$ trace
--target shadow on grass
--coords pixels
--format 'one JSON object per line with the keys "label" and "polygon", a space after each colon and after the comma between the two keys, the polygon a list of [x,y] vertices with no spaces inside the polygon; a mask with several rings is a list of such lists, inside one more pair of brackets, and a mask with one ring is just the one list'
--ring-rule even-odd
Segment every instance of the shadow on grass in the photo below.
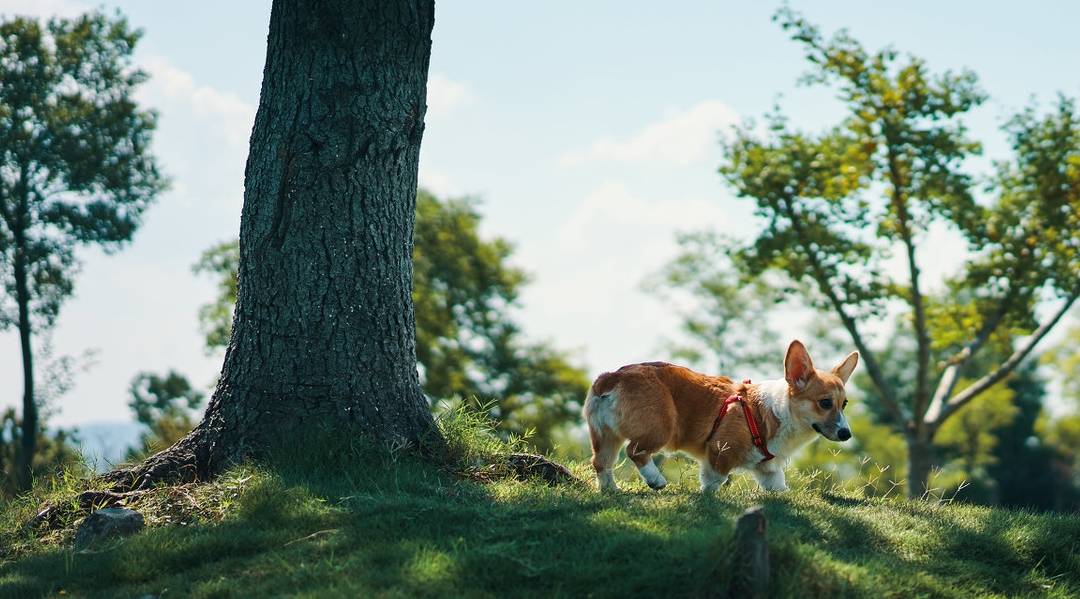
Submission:
{"label": "shadow on grass", "polygon": [[[190,596],[238,597],[296,594],[315,596],[610,596],[645,595],[700,596],[708,592],[718,538],[727,538],[737,505],[723,500],[703,501],[698,495],[637,491],[609,497],[584,489],[551,488],[544,484],[507,481],[487,486],[465,481],[408,458],[364,456],[364,468],[279,468],[261,475],[245,491],[232,516],[220,524],[150,530],[89,554],[56,547],[0,567],[0,590],[7,596],[29,597],[63,593],[78,596],[138,596],[145,593]],[[671,505],[669,510],[657,510],[657,501]]]}
{"label": "shadow on grass", "polygon": [[[824,493],[816,511],[776,497],[765,502],[772,530],[784,529],[784,539],[777,541],[780,566],[790,568],[793,579],[814,580],[814,572],[798,571],[811,565],[817,574],[833,577],[826,585],[833,592],[882,597],[920,595],[966,597],[993,594],[1012,596],[1042,595],[1056,589],[1063,596],[1072,596],[1080,587],[1080,529],[1080,519],[1062,516],[1043,517],[1011,511],[968,506],[954,508],[904,500],[866,501]],[[899,589],[896,581],[905,581]]]}
{"label": "shadow on grass", "polygon": [[[754,502],[765,505],[773,563],[772,596],[966,596],[992,594],[1024,595],[1039,591],[1041,577],[1028,574],[1038,568],[1053,576],[1076,564],[1077,521],[974,508],[940,509],[897,501],[868,502],[837,495],[806,493],[774,495],[727,487],[719,497],[706,497],[687,486],[655,493],[636,483],[617,496],[605,496],[588,489],[509,481],[486,485],[464,480],[406,456],[354,452],[347,460],[328,455],[261,471],[220,524],[152,529],[89,554],[56,547],[0,567],[0,594],[29,598],[60,593],[88,597],[142,596],[244,597],[288,594],[317,597],[391,596],[488,597],[523,596],[719,596],[730,574],[732,518]],[[1052,579],[1065,596],[1079,587],[1074,577]],[[1072,538],[1046,541],[1057,532]]]}

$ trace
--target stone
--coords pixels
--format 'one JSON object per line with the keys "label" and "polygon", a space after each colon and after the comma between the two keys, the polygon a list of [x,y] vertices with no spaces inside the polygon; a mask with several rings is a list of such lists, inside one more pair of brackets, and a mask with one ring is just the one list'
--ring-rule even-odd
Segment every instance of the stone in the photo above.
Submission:
{"label": "stone", "polygon": [[78,527],[75,538],[75,549],[83,549],[100,541],[130,535],[142,530],[145,525],[144,517],[138,512],[130,509],[113,507],[100,509],[90,513]]}

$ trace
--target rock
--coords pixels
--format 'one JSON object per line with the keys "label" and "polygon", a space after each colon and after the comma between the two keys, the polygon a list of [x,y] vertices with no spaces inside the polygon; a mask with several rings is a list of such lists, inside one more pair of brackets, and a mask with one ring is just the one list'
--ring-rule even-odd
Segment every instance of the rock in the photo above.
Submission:
{"label": "rock", "polygon": [[512,453],[506,456],[506,463],[519,480],[526,480],[533,477],[538,477],[551,485],[556,485],[564,483],[574,483],[579,482],[566,467],[543,456],[526,453]]}
{"label": "rock", "polygon": [[89,514],[80,525],[75,535],[75,549],[81,549],[87,547],[99,541],[133,534],[143,529],[145,525],[143,516],[134,510],[116,507],[99,509]]}

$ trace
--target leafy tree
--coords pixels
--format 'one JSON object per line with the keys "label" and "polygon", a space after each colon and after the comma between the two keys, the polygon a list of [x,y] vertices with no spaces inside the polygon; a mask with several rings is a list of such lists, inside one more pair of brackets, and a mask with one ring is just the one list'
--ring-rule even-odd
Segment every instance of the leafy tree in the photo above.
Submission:
{"label": "leafy tree", "polygon": [[1066,330],[1063,338],[1047,351],[1042,358],[1042,362],[1053,369],[1056,374],[1056,379],[1060,382],[1063,398],[1069,402],[1074,410],[1080,411],[1080,323],[1075,323]]}
{"label": "leafy tree", "polygon": [[[729,256],[742,279],[763,281],[780,294],[796,288],[809,309],[834,315],[862,355],[881,421],[904,436],[908,455],[908,495],[923,494],[944,424],[966,406],[1009,376],[1080,295],[1080,121],[1073,101],[1063,97],[1045,114],[1031,107],[1010,119],[1005,129],[1013,148],[1013,158],[995,164],[993,174],[979,180],[962,169],[981,147],[969,138],[961,117],[985,99],[972,72],[932,74],[923,61],[888,48],[871,53],[844,31],[827,40],[815,27],[787,8],[777,12],[779,22],[804,49],[812,68],[804,82],[834,88],[847,114],[835,127],[816,135],[795,130],[780,114],[770,116],[766,133],[742,126],[727,144],[720,173],[740,197],[754,201],[761,228],[749,241],[729,240],[715,250]],[[930,292],[921,277],[923,262],[935,259],[921,244],[927,228],[940,224],[967,243],[970,257],[960,270],[947,278],[944,292]],[[890,338],[906,337],[914,351],[912,364],[886,365],[867,337],[866,322],[879,321],[891,310],[905,314],[904,325],[888,332]],[[988,345],[1005,358],[986,367],[975,359]],[[903,274],[895,277],[886,262],[895,252],[902,258]],[[901,367],[913,374],[891,380],[886,367]],[[1039,320],[1037,307],[1050,305],[1050,315]],[[980,186],[989,197],[976,199]]]}
{"label": "leafy tree", "polygon": [[122,17],[91,13],[75,19],[53,19],[45,24],[20,16],[0,23],[0,267],[0,329],[15,325],[19,332],[23,363],[24,391],[16,472],[18,489],[28,488],[41,424],[35,395],[33,333],[50,328],[56,318],[61,304],[71,293],[78,264],[73,248],[96,243],[107,251],[116,250],[132,237],[142,213],[165,184],[149,148],[156,122],[155,115],[136,106],[132,95],[147,75],[132,66],[131,55],[140,36]]}
{"label": "leafy tree", "polygon": [[1016,416],[992,432],[996,440],[993,461],[987,470],[994,484],[994,504],[1030,509],[1074,510],[1080,501],[1080,489],[1071,479],[1068,466],[1069,460],[1076,450],[1076,446],[1058,446],[1056,435],[1044,435],[1038,431],[1039,422],[1048,416],[1043,407],[1047,392],[1044,380],[1040,375],[1035,361],[1027,361],[1007,383],[1015,398]]}
{"label": "leafy tree", "polygon": [[193,413],[203,402],[205,395],[193,388],[187,378],[172,370],[163,376],[147,372],[138,373],[130,385],[130,406],[140,424],[148,428],[140,437],[138,446],[130,449],[127,456],[129,460],[137,460],[168,447],[192,430],[195,424]]}
{"label": "leafy tree", "polygon": [[[428,396],[455,403],[463,401],[486,410],[504,432],[521,435],[533,430],[536,444],[550,449],[553,430],[577,418],[589,383],[584,372],[571,364],[567,356],[545,344],[526,342],[511,314],[518,304],[519,292],[529,277],[522,271],[508,264],[513,248],[504,238],[484,239],[479,232],[481,217],[472,202],[466,199],[441,201],[425,190],[418,191],[413,256],[414,270],[412,299],[415,307],[417,352],[423,390]],[[236,293],[238,245],[228,241],[205,251],[193,270],[216,277],[217,297],[200,309],[200,319],[209,349],[223,348],[228,342]]]}
{"label": "leafy tree", "polygon": [[[87,352],[79,358],[65,355],[55,356],[49,335],[45,335],[41,339],[36,355],[37,379],[43,381],[36,390],[36,400],[39,407],[39,418],[38,437],[35,443],[36,449],[31,467],[35,477],[49,476],[65,471],[77,470],[84,465],[76,448],[78,441],[78,430],[54,428],[47,431],[45,424],[51,419],[56,401],[73,388],[77,372],[88,368],[93,362],[93,352]],[[23,425],[15,409],[9,407],[0,418],[0,498],[9,497],[22,490],[17,463],[22,444]]]}
{"label": "leafy tree", "polygon": [[[38,437],[35,441],[36,450],[31,466],[35,474],[51,474],[78,467],[82,464],[82,458],[76,450],[76,436],[72,430],[58,429],[48,432],[39,427],[37,431]],[[14,408],[8,408],[0,416],[0,498],[12,497],[24,489],[20,484],[17,468],[21,468],[18,458],[21,450],[23,429],[21,421]]]}
{"label": "leafy tree", "polygon": [[1080,504],[1080,324],[1074,323],[1066,332],[1063,338],[1044,355],[1042,363],[1051,369],[1060,385],[1062,399],[1066,402],[1066,413],[1054,415],[1041,413],[1034,425],[1034,438],[1038,440],[1040,447],[1054,456],[1051,468],[1059,479],[1068,480],[1071,494],[1063,499],[1058,499],[1053,508],[1061,510],[1077,508]]}

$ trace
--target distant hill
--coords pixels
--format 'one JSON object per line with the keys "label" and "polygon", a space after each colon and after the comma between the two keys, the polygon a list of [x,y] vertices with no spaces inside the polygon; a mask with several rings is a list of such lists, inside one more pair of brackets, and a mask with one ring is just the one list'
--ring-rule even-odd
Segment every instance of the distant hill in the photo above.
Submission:
{"label": "distant hill", "polygon": [[110,466],[123,460],[124,455],[128,448],[135,445],[143,428],[139,423],[132,421],[103,421],[82,424],[77,426],[77,437],[80,448],[88,464],[98,472],[108,470]]}

